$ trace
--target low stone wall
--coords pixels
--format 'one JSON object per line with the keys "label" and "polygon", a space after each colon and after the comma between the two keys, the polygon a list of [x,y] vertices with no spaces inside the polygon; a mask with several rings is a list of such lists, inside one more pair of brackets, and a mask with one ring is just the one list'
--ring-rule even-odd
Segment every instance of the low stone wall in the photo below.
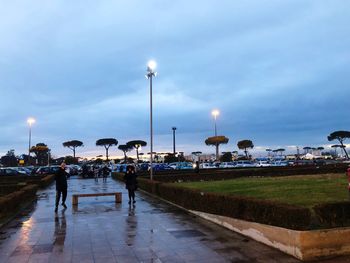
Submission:
{"label": "low stone wall", "polygon": [[256,223],[202,212],[190,210],[190,212],[198,216],[227,228],[262,243],[280,250],[297,258],[304,261],[312,261],[324,258],[350,254],[350,228],[341,228],[320,230],[300,231]]}

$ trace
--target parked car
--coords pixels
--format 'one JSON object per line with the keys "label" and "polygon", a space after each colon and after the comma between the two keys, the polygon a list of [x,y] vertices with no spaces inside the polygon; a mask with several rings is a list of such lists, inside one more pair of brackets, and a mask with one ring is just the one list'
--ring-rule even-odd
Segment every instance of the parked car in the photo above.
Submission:
{"label": "parked car", "polygon": [[238,168],[242,168],[255,167],[255,164],[253,162],[246,160],[240,160],[242,161],[237,161],[235,167]]}
{"label": "parked car", "polygon": [[31,175],[31,170],[24,167],[11,167],[11,169],[13,169],[17,171],[22,174],[27,175]]}
{"label": "parked car", "polygon": [[0,168],[0,176],[25,176],[26,174],[18,172],[18,171],[12,168],[6,167],[8,168]]}
{"label": "parked car", "polygon": [[211,163],[200,163],[199,166],[201,169],[212,169],[217,167],[213,164]]}
{"label": "parked car", "polygon": [[44,166],[40,167],[36,170],[36,174],[41,175],[53,174],[57,172],[60,167],[61,166],[55,165],[51,166]]}
{"label": "parked car", "polygon": [[274,161],[276,162],[272,162],[271,165],[274,166],[279,167],[283,167],[288,166],[288,162],[286,161]]}
{"label": "parked car", "polygon": [[219,168],[234,168],[235,167],[235,163],[233,162],[222,162],[219,166]]}
{"label": "parked car", "polygon": [[82,168],[78,165],[70,164],[72,165],[67,165],[66,168],[66,172],[70,174],[71,175],[77,175],[81,173],[82,172]]}
{"label": "parked car", "polygon": [[[166,164],[162,163],[154,163],[156,164],[152,164],[153,170],[154,171],[158,171],[171,170],[175,170],[172,167]],[[149,165],[148,170],[150,170],[150,166]]]}
{"label": "parked car", "polygon": [[256,167],[269,167],[272,165],[267,161],[258,161],[255,163]]}
{"label": "parked car", "polygon": [[[189,162],[177,162],[176,164],[176,168],[174,169],[178,170],[193,169],[193,164]],[[172,166],[171,166],[172,168],[174,167]]]}

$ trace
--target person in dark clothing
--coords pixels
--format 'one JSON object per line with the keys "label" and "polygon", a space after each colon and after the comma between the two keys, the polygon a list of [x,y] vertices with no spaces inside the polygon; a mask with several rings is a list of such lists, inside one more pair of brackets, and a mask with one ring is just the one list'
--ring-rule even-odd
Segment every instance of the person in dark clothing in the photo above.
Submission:
{"label": "person in dark clothing", "polygon": [[61,196],[62,194],[62,205],[64,208],[68,208],[67,207],[65,203],[67,195],[67,174],[65,170],[66,164],[64,163],[62,163],[59,170],[55,173],[56,189],[56,195],[55,208],[55,212],[59,211],[58,210],[58,207]]}
{"label": "person in dark clothing", "polygon": [[127,168],[124,178],[125,183],[126,185],[126,189],[128,189],[129,201],[129,206],[131,203],[131,199],[133,203],[134,204],[136,203],[135,198],[135,191],[137,188],[137,181],[136,177],[137,177],[135,170],[135,169],[132,165],[128,165]]}
{"label": "person in dark clothing", "polygon": [[107,178],[111,170],[105,165],[102,169],[103,181],[103,182],[107,182]]}

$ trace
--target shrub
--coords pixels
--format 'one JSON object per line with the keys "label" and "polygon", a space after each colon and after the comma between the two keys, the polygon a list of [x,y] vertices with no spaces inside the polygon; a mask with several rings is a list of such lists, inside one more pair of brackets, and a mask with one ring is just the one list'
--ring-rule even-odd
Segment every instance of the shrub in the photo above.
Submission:
{"label": "shrub", "polygon": [[313,209],[315,213],[317,219],[320,226],[329,228],[334,227],[340,227],[349,226],[350,224],[350,202],[335,202],[337,203],[332,203],[322,204],[315,206]]}
{"label": "shrub", "polygon": [[48,175],[44,177],[40,180],[40,187],[43,188],[49,186],[52,182],[53,184],[54,178],[55,180],[55,175],[51,174],[52,175]]}
{"label": "shrub", "polygon": [[0,197],[0,214],[4,215],[10,213],[14,211],[24,203],[35,198],[36,192],[38,188],[38,186],[34,185],[28,185],[17,191],[11,193],[7,195]]}

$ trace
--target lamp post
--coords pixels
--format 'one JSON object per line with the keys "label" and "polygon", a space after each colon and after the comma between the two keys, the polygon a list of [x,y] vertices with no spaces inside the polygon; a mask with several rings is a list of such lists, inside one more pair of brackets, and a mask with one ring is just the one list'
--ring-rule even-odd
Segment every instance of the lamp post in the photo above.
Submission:
{"label": "lamp post", "polygon": [[[215,130],[215,137],[217,137],[217,117],[220,113],[219,110],[216,109],[212,111],[212,115],[214,116]],[[217,161],[219,156],[218,147],[218,143],[216,143],[216,159]]]}
{"label": "lamp post", "polygon": [[150,87],[150,179],[153,180],[153,110],[152,91],[152,81],[154,76],[155,78],[156,74],[155,70],[156,66],[156,62],[152,60],[150,62],[149,60],[147,67],[147,71],[146,78],[149,79]]}
{"label": "lamp post", "polygon": [[28,155],[28,163],[30,166],[30,157],[31,141],[31,128],[34,123],[35,123],[35,119],[30,117],[30,118],[27,119],[27,122],[29,126],[29,140]]}
{"label": "lamp post", "polygon": [[178,129],[176,127],[172,127],[173,133],[173,153],[175,157],[176,152],[175,143],[175,131]]}

